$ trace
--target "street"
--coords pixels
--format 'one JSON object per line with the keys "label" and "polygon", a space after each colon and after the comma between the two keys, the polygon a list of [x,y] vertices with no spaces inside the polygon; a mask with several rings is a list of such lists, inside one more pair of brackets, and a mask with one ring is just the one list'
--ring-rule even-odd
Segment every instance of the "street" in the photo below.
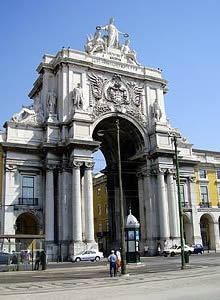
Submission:
{"label": "street", "polygon": [[164,299],[198,299],[205,300],[211,296],[212,300],[219,299],[220,285],[220,254],[211,253],[200,255],[190,255],[190,263],[185,271],[180,269],[180,257],[146,257],[141,259],[141,264],[137,264],[128,265],[128,275],[115,278],[110,278],[108,272],[107,261],[93,263],[89,262],[71,263],[51,263],[46,271],[26,271],[0,272],[0,299],[40,299],[68,299],[72,298],[82,300],[87,299],[91,300],[96,299],[111,299],[115,298],[122,299]]}

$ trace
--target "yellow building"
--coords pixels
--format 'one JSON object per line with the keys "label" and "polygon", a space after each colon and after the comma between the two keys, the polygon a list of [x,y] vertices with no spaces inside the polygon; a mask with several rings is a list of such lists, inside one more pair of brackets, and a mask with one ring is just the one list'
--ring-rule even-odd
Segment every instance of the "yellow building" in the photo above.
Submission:
{"label": "yellow building", "polygon": [[99,246],[100,251],[106,252],[108,248],[108,240],[109,236],[108,235],[109,231],[108,214],[108,206],[107,185],[107,177],[101,173],[98,173],[93,176],[93,190],[94,212],[94,224],[95,238],[99,245]]}
{"label": "yellow building", "polygon": [[[220,250],[219,236],[220,228],[220,152],[193,149],[193,154],[197,159],[196,165],[194,166],[195,178],[191,178],[195,188],[193,193],[193,189],[188,189],[182,176],[181,185],[181,196],[184,213],[184,221],[185,239],[187,244],[192,244],[197,239],[201,241],[205,249]],[[200,226],[200,230],[197,234],[197,238],[196,238],[194,233],[194,240],[193,237],[193,230],[194,222],[198,222]],[[184,169],[183,165],[181,169]]]}

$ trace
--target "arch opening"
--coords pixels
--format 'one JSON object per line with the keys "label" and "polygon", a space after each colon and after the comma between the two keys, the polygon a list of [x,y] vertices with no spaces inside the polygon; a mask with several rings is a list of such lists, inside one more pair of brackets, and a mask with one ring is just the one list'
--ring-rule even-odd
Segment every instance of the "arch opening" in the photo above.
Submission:
{"label": "arch opening", "polygon": [[120,142],[119,146],[121,157],[122,180],[123,192],[124,216],[127,216],[130,208],[131,208],[133,214],[139,221],[139,208],[138,185],[138,181],[137,174],[141,167],[146,163],[144,155],[145,145],[144,139],[139,129],[134,124],[123,118],[109,117],[99,122],[96,126],[93,133],[93,139],[101,143],[100,150],[105,158],[106,164],[105,168],[100,171],[107,176],[108,213],[109,233],[109,240],[108,244],[112,247],[119,247],[120,241],[120,214],[119,191],[119,183],[118,168],[119,164],[118,157],[118,146],[116,120],[119,120],[119,130]]}

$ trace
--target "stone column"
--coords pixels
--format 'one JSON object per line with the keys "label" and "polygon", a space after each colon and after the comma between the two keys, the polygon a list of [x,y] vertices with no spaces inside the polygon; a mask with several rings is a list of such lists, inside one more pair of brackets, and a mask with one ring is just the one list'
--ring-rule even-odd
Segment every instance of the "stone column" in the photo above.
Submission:
{"label": "stone column", "polygon": [[196,196],[195,183],[195,179],[194,177],[190,177],[189,180],[189,189],[190,199],[192,210],[192,222],[191,227],[192,225],[192,231],[194,240],[194,244],[201,243],[202,243],[201,233],[200,226],[200,222],[198,214],[197,206],[196,201]]}
{"label": "stone column", "polygon": [[51,166],[47,166],[46,175],[46,192],[45,211],[45,236],[46,242],[54,242],[54,180],[53,167]]}
{"label": "stone column", "polygon": [[146,208],[145,215],[145,226],[146,224],[145,231],[145,235],[147,240],[148,252],[151,256],[156,254],[157,246],[157,239],[156,241],[157,235],[157,222],[156,217],[157,219],[156,212],[156,206],[153,190],[154,188],[153,179],[150,172],[148,170],[144,175],[144,188],[145,208]]}
{"label": "stone column", "polygon": [[139,204],[140,228],[140,238],[141,236],[140,243],[140,252],[143,253],[144,251],[144,244],[146,239],[145,234],[146,227],[145,220],[145,209],[144,192],[144,185],[143,178],[142,174],[138,174],[138,190],[139,200]]}
{"label": "stone column", "polygon": [[169,211],[170,231],[170,235],[173,240],[174,240],[178,239],[179,241],[180,235],[178,229],[178,217],[179,219],[178,210],[178,199],[176,198],[175,189],[175,182],[173,178],[173,172],[170,170],[168,170],[167,179],[167,185],[168,199]]}
{"label": "stone column", "polygon": [[165,170],[160,169],[158,175],[157,174],[158,188],[158,205],[159,209],[160,227],[160,236],[161,240],[165,240],[169,239],[170,235],[169,223],[168,204],[165,186],[164,176]]}
{"label": "stone column", "polygon": [[219,230],[219,224],[218,222],[214,222],[213,225],[214,232],[213,243],[213,247],[210,248],[215,250],[219,249],[220,244],[219,241],[219,235],[220,237],[219,233],[220,235]]}
{"label": "stone column", "polygon": [[72,234],[72,238],[74,242],[81,242],[82,240],[82,228],[81,209],[81,185],[80,168],[82,164],[83,163],[74,161],[73,163],[72,172]]}
{"label": "stone column", "polygon": [[88,242],[93,242],[94,240],[94,222],[93,203],[93,188],[92,173],[92,169],[94,165],[94,163],[90,162],[86,162],[88,163],[85,163],[84,184],[85,198],[85,240]]}
{"label": "stone column", "polygon": [[62,218],[63,224],[62,222],[63,229],[62,227],[63,241],[67,241],[69,238],[69,227],[70,223],[69,216],[69,212],[70,204],[69,206],[70,192],[70,177],[71,173],[70,173],[69,169],[64,168],[63,170],[62,177]]}

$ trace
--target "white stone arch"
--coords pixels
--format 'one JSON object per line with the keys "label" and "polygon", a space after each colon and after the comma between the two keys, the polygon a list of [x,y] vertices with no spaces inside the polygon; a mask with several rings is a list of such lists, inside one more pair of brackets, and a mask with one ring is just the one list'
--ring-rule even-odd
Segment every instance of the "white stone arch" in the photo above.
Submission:
{"label": "white stone arch", "polygon": [[183,217],[184,227],[184,234],[185,242],[188,246],[189,245],[193,244],[193,240],[192,225],[191,218],[189,214],[185,213],[184,213]]}
{"label": "white stone arch", "polygon": [[143,126],[139,120],[139,122],[134,118],[128,115],[120,113],[110,112],[100,116],[100,117],[95,120],[92,126],[92,131],[91,135],[93,135],[93,133],[99,123],[105,119],[112,118],[118,119],[116,118],[124,119],[131,123],[135,127],[136,127],[144,141],[144,146],[146,149],[150,149],[150,141],[148,132],[146,127]]}
{"label": "white stone arch", "polygon": [[215,218],[213,214],[211,213],[205,213],[200,216],[200,229],[202,241],[204,248],[209,250],[210,249],[214,249],[216,248],[216,244],[215,227],[214,228],[215,222]]}

